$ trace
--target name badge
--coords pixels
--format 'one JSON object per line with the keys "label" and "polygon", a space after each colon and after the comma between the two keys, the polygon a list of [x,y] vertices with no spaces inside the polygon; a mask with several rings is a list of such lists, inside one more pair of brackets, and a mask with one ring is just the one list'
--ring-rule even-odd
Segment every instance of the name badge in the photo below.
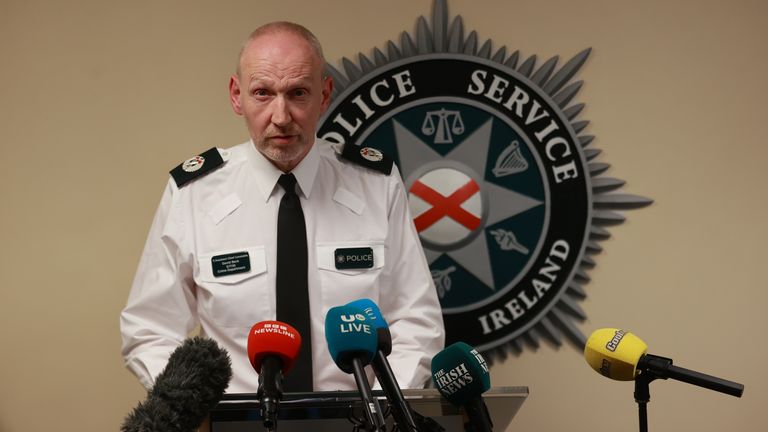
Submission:
{"label": "name badge", "polygon": [[220,277],[235,274],[249,272],[251,268],[249,253],[245,251],[229,254],[213,256],[211,259],[212,268],[214,277]]}
{"label": "name badge", "polygon": [[373,253],[372,248],[368,247],[363,248],[340,248],[335,250],[335,267],[340,270],[345,269],[359,269],[372,268],[374,264]]}

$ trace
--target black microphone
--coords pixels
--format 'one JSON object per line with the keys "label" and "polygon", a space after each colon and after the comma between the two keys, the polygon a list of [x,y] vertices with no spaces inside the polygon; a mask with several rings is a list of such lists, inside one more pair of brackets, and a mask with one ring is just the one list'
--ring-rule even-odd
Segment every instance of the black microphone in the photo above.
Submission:
{"label": "black microphone", "polygon": [[365,415],[366,429],[370,431],[385,431],[385,425],[382,412],[377,399],[373,397],[364,369],[366,365],[370,364],[376,350],[377,337],[366,315],[358,308],[350,306],[340,306],[329,309],[325,321],[325,333],[330,355],[338,367],[346,373],[353,374],[360,394]]}
{"label": "black microphone", "polygon": [[193,432],[199,427],[211,409],[215,407],[223,395],[232,376],[231,361],[226,351],[218,346],[215,341],[201,337],[195,337],[187,340],[172,353],[165,368],[157,377],[154,385],[148,392],[147,398],[136,407],[125,419],[121,427],[121,432]]}
{"label": "black microphone", "polygon": [[377,349],[371,365],[393,410],[393,416],[400,431],[407,432],[418,431],[410,406],[406,401],[399,386],[386,356],[390,354],[392,350],[391,333],[387,323],[382,316],[379,307],[370,299],[359,299],[347,305],[359,308],[368,315],[371,320],[372,326],[376,330],[378,338]]}

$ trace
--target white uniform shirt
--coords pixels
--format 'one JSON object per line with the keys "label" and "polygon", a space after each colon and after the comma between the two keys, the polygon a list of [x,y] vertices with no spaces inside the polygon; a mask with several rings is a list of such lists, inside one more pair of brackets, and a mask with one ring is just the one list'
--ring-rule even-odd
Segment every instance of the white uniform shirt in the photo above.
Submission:
{"label": "white uniform shirt", "polygon": [[[152,225],[126,306],[121,315],[122,353],[127,366],[148,389],[165,366],[169,355],[199,323],[203,334],[216,340],[230,354],[234,371],[228,393],[257,392],[258,378],[246,355],[247,335],[253,323],[276,318],[275,278],[277,213],[283,190],[276,184],[281,173],[249,142],[221,151],[225,165],[179,188],[171,178],[168,183]],[[329,355],[324,333],[324,319],[329,308],[367,297],[377,303],[392,332],[393,350],[388,358],[401,388],[421,388],[429,377],[431,358],[444,347],[444,331],[441,310],[430,274],[408,207],[407,196],[396,166],[389,176],[339,159],[329,144],[318,139],[302,162],[292,171],[297,178],[301,203],[306,221],[309,265],[308,280],[312,334],[314,390],[356,389],[354,378],[338,369]],[[333,253],[337,248],[371,247],[374,255],[373,269],[336,270]],[[248,251],[251,267],[249,272],[213,277],[212,256]]]}

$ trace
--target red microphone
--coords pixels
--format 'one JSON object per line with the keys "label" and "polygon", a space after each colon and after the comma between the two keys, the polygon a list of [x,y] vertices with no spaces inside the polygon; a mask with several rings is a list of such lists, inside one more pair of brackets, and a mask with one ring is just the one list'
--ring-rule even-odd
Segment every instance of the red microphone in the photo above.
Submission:
{"label": "red microphone", "polygon": [[283,377],[293,366],[297,358],[301,345],[301,337],[297,330],[287,324],[277,321],[263,321],[254,325],[250,330],[247,343],[247,351],[250,362],[259,375],[259,383],[257,395],[260,399],[260,409],[264,427],[271,431],[276,428],[277,414],[282,396],[282,389]]}

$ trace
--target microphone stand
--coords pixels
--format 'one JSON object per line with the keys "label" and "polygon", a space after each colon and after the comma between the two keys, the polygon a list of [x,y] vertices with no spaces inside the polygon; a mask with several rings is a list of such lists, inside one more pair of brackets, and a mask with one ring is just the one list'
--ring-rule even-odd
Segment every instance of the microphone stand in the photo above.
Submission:
{"label": "microphone stand", "polygon": [[366,375],[362,364],[358,358],[352,360],[354,375],[360,394],[363,406],[363,411],[365,415],[365,429],[369,432],[386,432],[385,422],[377,399],[373,397],[370,387],[366,379]]}
{"label": "microphone stand", "polygon": [[392,370],[387,361],[384,352],[377,350],[373,360],[374,371],[379,381],[392,409],[393,416],[397,425],[397,429],[401,432],[419,432],[410,408],[404,397],[400,388],[395,385],[396,381]]}
{"label": "microphone stand", "polygon": [[[264,358],[259,379],[259,386],[257,396],[260,400],[260,415],[263,421],[264,427],[269,431],[274,431],[277,427],[278,414],[280,401],[283,393],[282,388],[283,376],[281,368],[283,364],[278,357],[270,355]],[[272,380],[265,377],[272,377]]]}
{"label": "microphone stand", "polygon": [[469,418],[469,423],[465,424],[465,431],[470,432],[493,432],[493,425],[487,407],[482,398],[482,396],[477,396],[476,398],[466,404],[464,407],[466,413]]}
{"label": "microphone stand", "polygon": [[647,404],[650,400],[649,383],[658,378],[655,374],[644,370],[635,380],[634,398],[638,405],[639,425],[639,432],[648,432],[647,417]]}
{"label": "microphone stand", "polygon": [[671,378],[737,397],[742,397],[744,385],[673,365],[672,359],[655,355],[645,354],[639,361],[637,367],[640,373],[635,379],[634,398],[638,404],[639,416],[639,432],[647,432],[647,404],[650,400],[649,384],[656,379],[666,379]]}

